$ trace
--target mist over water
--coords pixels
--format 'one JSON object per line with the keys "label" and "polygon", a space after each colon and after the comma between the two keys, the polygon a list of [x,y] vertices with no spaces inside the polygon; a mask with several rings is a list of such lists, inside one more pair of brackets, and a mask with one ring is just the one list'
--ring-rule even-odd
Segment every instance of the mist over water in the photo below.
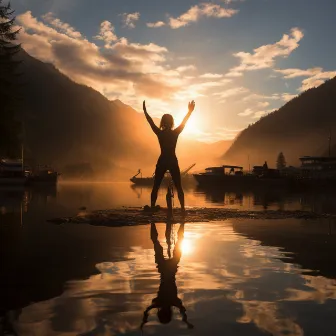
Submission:
{"label": "mist over water", "polygon": [[[109,209],[117,207],[142,207],[150,203],[151,187],[136,186],[128,182],[113,182],[109,183],[99,182],[60,182],[57,187],[34,189],[0,189],[0,205],[3,213],[19,210],[21,203],[26,205],[26,213],[31,213],[30,209],[37,206],[45,213],[51,216],[68,216],[76,214],[80,207],[85,207],[89,210]],[[336,193],[332,191],[314,191],[302,193],[298,192],[290,192],[280,188],[259,189],[252,191],[231,188],[227,190],[220,188],[203,189],[192,182],[184,185],[184,189],[187,207],[218,207],[233,208],[243,210],[303,210],[324,213],[336,213]],[[157,204],[166,207],[166,187],[162,186],[159,191]],[[174,206],[179,207],[177,195],[174,196]]]}

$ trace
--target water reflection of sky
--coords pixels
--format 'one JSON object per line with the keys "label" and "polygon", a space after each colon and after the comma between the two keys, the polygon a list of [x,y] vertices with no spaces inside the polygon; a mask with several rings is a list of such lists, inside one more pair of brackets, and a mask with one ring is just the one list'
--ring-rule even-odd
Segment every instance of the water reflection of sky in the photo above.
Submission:
{"label": "water reflection of sky", "polygon": [[[236,230],[243,230],[239,223],[221,222],[186,224],[181,258],[176,276],[176,282],[179,297],[187,310],[188,318],[196,327],[192,330],[187,329],[176,309],[172,323],[165,325],[159,324],[154,310],[150,314],[148,323],[144,326],[144,335],[262,335],[266,334],[275,335],[336,335],[336,283],[335,279],[318,276],[307,275],[304,270],[295,264],[290,263],[290,255],[279,251],[279,247],[263,246],[259,241],[237,234]],[[45,301],[32,304],[22,310],[15,325],[20,335],[46,336],[51,335],[139,335],[143,312],[157,294],[160,282],[160,277],[154,261],[154,252],[148,228],[133,227],[127,229],[133,235],[138,236],[138,244],[133,239],[132,248],[121,248],[110,244],[111,251],[117,249],[119,256],[118,261],[106,260],[95,265],[100,273],[83,280],[73,280],[66,283],[63,294],[58,297]],[[165,224],[158,224],[159,240],[166,254],[168,249],[165,243]],[[175,235],[178,228],[176,224]]]}

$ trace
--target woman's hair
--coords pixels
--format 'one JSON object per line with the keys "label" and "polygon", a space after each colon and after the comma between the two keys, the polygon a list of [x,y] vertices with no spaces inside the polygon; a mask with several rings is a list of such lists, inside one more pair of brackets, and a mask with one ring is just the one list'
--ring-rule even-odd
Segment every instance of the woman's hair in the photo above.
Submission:
{"label": "woman's hair", "polygon": [[164,114],[161,119],[160,125],[160,129],[172,129],[174,126],[174,119],[172,115],[170,114]]}
{"label": "woman's hair", "polygon": [[167,324],[171,322],[172,316],[172,312],[171,307],[162,307],[162,308],[158,310],[157,315],[159,320],[161,324]]}

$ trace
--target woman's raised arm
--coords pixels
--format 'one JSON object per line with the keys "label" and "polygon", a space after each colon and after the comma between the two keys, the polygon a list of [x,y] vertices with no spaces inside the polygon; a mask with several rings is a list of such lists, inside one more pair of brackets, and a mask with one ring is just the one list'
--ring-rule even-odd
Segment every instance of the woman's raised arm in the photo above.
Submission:
{"label": "woman's raised arm", "polygon": [[153,120],[149,115],[147,111],[145,101],[143,101],[143,110],[146,118],[152,129],[155,134],[158,134],[160,130],[155,124]]}
{"label": "woman's raised arm", "polygon": [[194,110],[195,106],[195,104],[194,100],[188,103],[188,112],[186,116],[184,118],[182,122],[176,129],[177,132],[180,133],[182,132],[187,122],[191,115]]}

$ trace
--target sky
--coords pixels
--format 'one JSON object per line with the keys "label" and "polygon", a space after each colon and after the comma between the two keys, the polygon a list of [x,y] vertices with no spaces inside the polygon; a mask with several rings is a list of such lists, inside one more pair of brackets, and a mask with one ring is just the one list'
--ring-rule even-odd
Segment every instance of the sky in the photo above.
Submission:
{"label": "sky", "polygon": [[141,112],[142,101],[146,100],[149,114],[158,117],[170,112],[178,123],[187,111],[188,100],[196,100],[196,108],[185,131],[185,136],[207,142],[232,139],[244,128],[277,109],[302,92],[336,76],[336,45],[334,41],[336,0],[168,0],[11,0],[12,7],[16,10],[17,24],[22,27],[20,38],[25,50],[38,59],[53,64],[74,81],[93,87],[111,100],[119,99]]}

